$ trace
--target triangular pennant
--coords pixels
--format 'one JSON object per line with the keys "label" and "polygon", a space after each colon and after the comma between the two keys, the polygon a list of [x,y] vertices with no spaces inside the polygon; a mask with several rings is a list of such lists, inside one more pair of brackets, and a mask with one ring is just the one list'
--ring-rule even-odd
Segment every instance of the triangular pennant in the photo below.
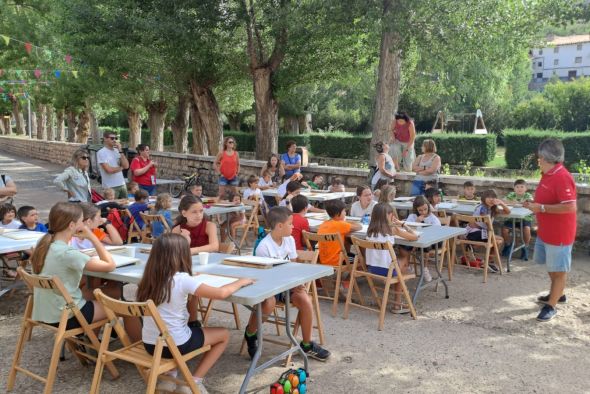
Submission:
{"label": "triangular pennant", "polygon": [[123,79],[127,80],[129,76],[127,72],[126,72],[121,75]]}
{"label": "triangular pennant", "polygon": [[31,53],[32,49],[32,44],[29,42],[27,42],[24,44],[26,52],[29,54]]}
{"label": "triangular pennant", "polygon": [[78,71],[76,70],[72,70],[72,75],[75,77],[73,78],[78,78]]}
{"label": "triangular pennant", "polygon": [[50,50],[46,49],[44,50],[44,54],[47,58],[51,58],[52,52]]}
{"label": "triangular pennant", "polygon": [[39,69],[35,69],[34,71],[34,75],[38,80],[41,77],[42,73],[43,72]]}
{"label": "triangular pennant", "polygon": [[99,75],[101,78],[104,74],[105,73],[105,69],[103,67],[99,67]]}
{"label": "triangular pennant", "polygon": [[68,54],[65,56],[65,60],[67,64],[71,64],[72,58],[70,54]]}
{"label": "triangular pennant", "polygon": [[8,46],[10,42],[10,37],[9,37],[5,35],[0,35],[0,37],[4,40],[5,44],[6,45]]}
{"label": "triangular pennant", "polygon": [[55,69],[54,74],[56,78],[60,78],[61,76],[61,72],[60,70],[56,70]]}

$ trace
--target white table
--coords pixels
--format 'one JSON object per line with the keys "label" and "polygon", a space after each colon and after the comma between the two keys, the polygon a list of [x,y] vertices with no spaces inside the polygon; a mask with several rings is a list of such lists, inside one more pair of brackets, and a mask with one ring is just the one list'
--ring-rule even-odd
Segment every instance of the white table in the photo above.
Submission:
{"label": "white table", "polygon": [[[286,263],[269,269],[260,269],[234,266],[220,264],[224,258],[232,255],[213,253],[209,254],[209,265],[199,265],[197,256],[193,256],[193,273],[202,273],[254,279],[255,283],[249,286],[242,288],[225,300],[256,308],[258,325],[258,349],[252,360],[239,392],[245,393],[250,379],[257,373],[282,360],[291,353],[299,352],[304,360],[304,367],[308,370],[308,359],[293,336],[290,329],[290,318],[289,307],[285,308],[286,332],[291,342],[293,347],[259,366],[257,364],[262,352],[263,346],[262,313],[260,303],[266,299],[281,293],[285,294],[286,306],[290,301],[290,290],[296,287],[323,277],[332,275],[334,271],[332,267],[314,264]],[[95,272],[85,271],[85,275],[128,283],[139,283],[143,274],[145,263],[123,267],[110,272]],[[143,262],[147,262],[148,254],[138,252],[135,256]],[[152,245],[133,244],[137,247],[148,247]]]}
{"label": "white table", "polygon": [[[35,235],[35,238],[24,239],[22,240],[17,240],[10,238],[4,236],[0,234],[0,255],[24,251],[30,249],[35,246],[40,238],[45,234],[41,232],[31,232],[27,230],[21,230],[23,231],[27,231],[30,233]],[[17,282],[13,281],[9,286],[5,287],[0,286],[0,297],[6,293],[17,286]]]}
{"label": "white table", "polygon": [[[335,193],[304,190],[300,194],[305,196],[311,201],[324,202],[337,199],[355,197],[357,193],[353,192],[335,192]],[[278,195],[278,189],[274,188],[270,188],[262,191],[263,196],[276,197],[283,197]]]}

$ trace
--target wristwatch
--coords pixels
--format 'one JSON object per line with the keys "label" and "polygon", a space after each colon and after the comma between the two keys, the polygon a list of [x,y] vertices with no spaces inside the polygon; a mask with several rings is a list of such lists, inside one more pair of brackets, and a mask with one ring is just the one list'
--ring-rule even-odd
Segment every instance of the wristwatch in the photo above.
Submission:
{"label": "wristwatch", "polygon": [[545,205],[543,204],[541,204],[540,209],[541,212],[544,213],[546,212]]}

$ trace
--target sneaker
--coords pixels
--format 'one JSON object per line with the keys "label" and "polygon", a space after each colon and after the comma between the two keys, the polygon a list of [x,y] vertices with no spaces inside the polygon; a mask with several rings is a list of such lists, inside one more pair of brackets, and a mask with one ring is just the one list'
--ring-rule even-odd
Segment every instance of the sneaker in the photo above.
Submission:
{"label": "sneaker", "polygon": [[424,267],[423,278],[424,276],[424,281],[427,283],[431,282],[433,278],[432,277],[430,273],[428,268],[426,267]]}
{"label": "sneaker", "polygon": [[[156,387],[156,392],[162,391],[165,392],[176,392],[177,386],[175,382],[168,380],[159,380]],[[185,386],[185,387],[189,388],[186,386]]]}
{"label": "sneaker", "polygon": [[522,249],[521,254],[521,260],[526,261],[528,261],[528,249],[525,245]]}
{"label": "sneaker", "polygon": [[[537,303],[543,304],[547,304],[549,300],[549,294],[546,295],[537,297]],[[558,303],[560,304],[564,304],[567,303],[567,299],[565,294],[558,299]]]}
{"label": "sneaker", "polygon": [[498,273],[499,271],[498,267],[494,266],[496,265],[490,263],[489,265],[488,263],[488,268],[489,272],[494,273]]}
{"label": "sneaker", "polygon": [[319,361],[325,361],[330,357],[330,352],[319,345],[312,340],[309,345],[305,346],[301,341],[300,346],[308,357],[315,359]]}
{"label": "sneaker", "polygon": [[[182,386],[177,386],[175,393],[184,394],[192,394],[192,392],[189,386],[185,385],[180,385]],[[202,382],[198,382],[194,381],[199,391],[199,393],[204,394],[208,394],[208,392]]]}
{"label": "sneaker", "polygon": [[246,341],[248,353],[251,358],[252,359],[256,353],[257,349],[258,349],[257,340],[257,334],[252,336],[247,336],[247,331],[245,331],[244,337]]}
{"label": "sneaker", "polygon": [[541,322],[546,322],[550,320],[554,317],[555,317],[557,313],[556,309],[549,305],[544,305],[540,311],[537,317],[537,320]]}

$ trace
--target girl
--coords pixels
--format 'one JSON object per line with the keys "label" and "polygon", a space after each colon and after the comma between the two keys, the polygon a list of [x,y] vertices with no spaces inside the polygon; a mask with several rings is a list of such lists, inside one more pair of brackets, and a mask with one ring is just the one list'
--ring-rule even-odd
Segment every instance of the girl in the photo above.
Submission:
{"label": "girl", "polygon": [[[394,211],[390,204],[386,203],[379,203],[374,207],[370,223],[367,230],[367,235],[366,239],[370,241],[395,243],[395,235],[411,241],[418,240],[418,235],[410,229],[405,229],[401,226],[394,215]],[[391,263],[391,256],[387,250],[380,250],[366,249],[366,260],[369,272],[376,275],[386,276]],[[410,313],[408,309],[401,303],[401,284],[397,282],[394,286],[394,304],[391,312],[398,314]],[[409,252],[405,249],[401,247],[399,255],[398,262],[402,273],[406,273],[409,260]],[[393,276],[398,275],[394,270]]]}
{"label": "girl", "polygon": [[[279,206],[285,206],[291,209],[290,204],[291,199],[296,196],[300,194],[302,186],[300,182],[294,181],[287,183],[286,192],[279,203]],[[322,209],[311,206],[313,205],[308,205],[308,212],[325,213],[326,211]]]}
{"label": "girl", "polygon": [[[108,245],[123,245],[123,240],[115,227],[106,219],[101,217],[101,210],[91,203],[82,203],[80,206],[83,212],[83,223],[96,237],[101,243]],[[79,250],[93,248],[93,244],[91,240],[85,237],[83,233],[73,236],[70,245]]]}
{"label": "girl", "polygon": [[279,183],[285,174],[285,170],[283,164],[279,159],[278,154],[271,154],[271,155],[267,162],[263,167],[261,171],[261,177],[265,177],[265,171],[267,171],[271,174],[271,178],[272,182],[276,184]]}
{"label": "girl", "polygon": [[358,201],[354,202],[351,207],[350,214],[353,217],[364,217],[365,214],[371,215],[374,207],[376,203],[373,199],[373,194],[369,186],[364,185],[357,187],[356,193]]}
{"label": "girl", "polygon": [[53,183],[67,194],[68,200],[71,202],[91,202],[91,194],[90,181],[88,171],[90,162],[89,159],[89,152],[83,149],[78,149],[73,154],[71,161],[71,166],[68,167],[54,179]]}
{"label": "girl", "polygon": [[[421,223],[429,224],[435,226],[441,226],[441,223],[439,219],[432,211],[431,206],[427,199],[423,196],[418,196],[414,199],[413,206],[413,213],[407,217],[406,222]],[[424,280],[427,282],[431,282],[432,278],[427,265],[427,261],[424,261]],[[442,242],[438,244],[439,248],[443,246]]]}
{"label": "girl", "polygon": [[[481,196],[481,202],[475,209],[473,215],[476,216],[482,216],[489,215],[491,219],[492,223],[498,212],[498,207],[502,207],[503,214],[510,214],[510,209],[502,200],[498,199],[495,191],[491,189],[484,191]],[[467,226],[467,234],[466,238],[471,241],[482,242],[487,242],[488,238],[488,230],[485,222],[476,222]],[[489,262],[488,267],[491,272],[496,273],[500,270],[493,264]],[[501,237],[496,238],[497,247],[499,248],[503,241]],[[471,261],[476,260],[471,249]]]}
{"label": "girl", "polygon": [[176,219],[175,226],[171,232],[183,235],[189,241],[191,254],[197,254],[200,252],[217,252],[219,249],[219,244],[217,236],[217,226],[213,223],[208,221],[205,215],[203,203],[197,198],[188,194],[180,201],[179,208],[179,214]]}
{"label": "girl", "polygon": [[438,181],[438,175],[441,165],[441,158],[436,153],[436,143],[431,139],[425,139],[422,145],[422,154],[416,158],[413,164],[412,169],[416,174],[415,178],[412,184],[411,195],[415,196],[423,194],[425,190],[425,185],[427,181]]}
{"label": "girl", "polygon": [[381,190],[378,202],[381,203],[392,203],[394,200],[396,196],[396,187],[393,185],[386,185],[381,188]]}
{"label": "girl", "polygon": [[16,209],[14,205],[8,203],[4,203],[6,204],[0,205],[0,228],[11,229],[18,229],[23,224],[18,220],[16,218]]}
{"label": "girl", "polygon": [[[226,239],[226,234],[230,233],[232,238],[234,238],[237,230],[237,227],[246,223],[245,211],[238,212],[233,212],[228,215],[228,220],[224,224],[224,228],[221,232],[221,242],[224,242]],[[230,192],[227,197],[227,201],[232,203],[236,205],[242,205],[242,203],[240,195]]]}
{"label": "girl", "polygon": [[[167,223],[169,228],[173,228],[173,223],[170,209],[171,209],[173,200],[171,195],[167,193],[162,193],[157,196],[155,206],[151,214],[162,215]],[[163,224],[159,222],[153,222],[152,227],[152,237],[156,238],[163,234],[165,230],[165,228]]]}
{"label": "girl", "polygon": [[396,172],[393,160],[389,154],[389,145],[382,143],[384,142],[379,142],[374,145],[375,150],[378,154],[376,160],[376,165],[377,169],[372,179],[371,184],[374,190],[376,189],[376,185],[379,180],[383,179],[389,182],[393,182]]}
{"label": "girl", "polygon": [[[177,234],[164,234],[154,241],[150,255],[146,264],[144,274],[138,286],[136,301],[143,302],[151,299],[156,304],[161,316],[181,354],[186,354],[205,346],[210,345],[212,349],[203,355],[192,377],[201,392],[207,393],[202,381],[209,370],[224,352],[229,339],[229,331],[224,328],[201,328],[197,321],[198,307],[197,303],[198,297],[213,299],[224,299],[243,287],[254,282],[250,279],[240,279],[230,284],[218,288],[204,284],[199,275],[193,277],[192,270],[191,251],[185,238]],[[142,338],[147,352],[153,355],[157,338],[161,335],[151,316],[143,319]],[[184,385],[179,387],[172,381],[164,380],[159,382],[156,391],[191,393],[190,387]],[[168,348],[164,346],[162,358],[173,358]],[[178,372],[174,370],[167,373],[175,378]],[[191,198],[186,196],[184,200]]]}
{"label": "girl", "polygon": [[442,201],[442,197],[440,191],[437,189],[433,188],[425,190],[425,195],[424,195],[426,199],[427,199],[431,206],[431,210],[436,210],[438,205]]}
{"label": "girl", "polygon": [[238,175],[240,168],[239,156],[237,151],[236,142],[233,137],[225,137],[223,144],[223,149],[217,156],[215,160],[215,169],[219,176],[219,199],[224,197],[227,189],[235,192],[235,188],[239,185],[239,180]]}
{"label": "girl", "polygon": [[378,202],[380,197],[381,192],[381,188],[386,185],[389,184],[389,181],[384,179],[380,179],[376,184],[373,189],[373,200],[376,202]]}
{"label": "girl", "polygon": [[328,188],[329,192],[335,193],[338,192],[345,192],[345,188],[341,178],[337,177],[336,177],[332,179],[332,181],[330,187]]}

